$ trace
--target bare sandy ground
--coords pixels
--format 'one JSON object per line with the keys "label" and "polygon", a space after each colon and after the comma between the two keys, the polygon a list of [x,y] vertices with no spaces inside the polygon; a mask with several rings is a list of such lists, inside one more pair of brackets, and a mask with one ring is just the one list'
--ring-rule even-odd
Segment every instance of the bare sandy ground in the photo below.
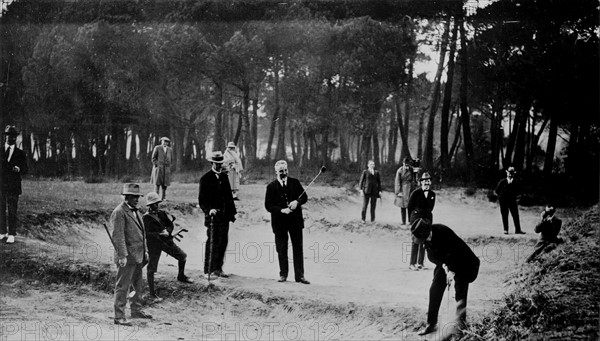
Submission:
{"label": "bare sandy ground", "polygon": [[[166,300],[147,309],[156,319],[151,321],[134,320],[136,326],[128,328],[112,325],[112,298],[110,294],[95,291],[87,287],[75,287],[63,284],[43,286],[33,281],[13,278],[1,281],[1,340],[306,340],[369,339],[418,340],[415,330],[424,323],[433,265],[426,261],[426,270],[414,272],[407,269],[410,252],[410,228],[400,225],[400,209],[394,206],[392,193],[386,193],[378,203],[376,223],[363,224],[360,220],[361,198],[355,193],[339,188],[316,186],[309,189],[309,201],[305,207],[304,256],[306,278],[313,283],[307,286],[293,282],[277,283],[278,267],[269,215],[263,207],[265,184],[243,185],[237,205],[239,213],[237,221],[230,226],[229,243],[224,270],[232,275],[229,279],[217,279],[210,290],[190,290],[208,282],[201,273],[206,239],[203,214],[195,207],[191,214],[178,211],[177,207],[195,205],[198,186],[194,184],[175,184],[169,191],[170,199],[164,206],[178,217],[176,223],[191,230],[179,245],[188,253],[188,274],[198,283],[186,286],[174,281],[177,261],[163,255],[157,276],[159,290]],[[511,222],[511,235],[503,236],[499,210],[496,204],[488,202],[482,193],[467,197],[458,189],[439,190],[434,213],[434,222],[446,224],[469,243],[482,262],[479,277],[469,288],[468,319],[477,320],[495,308],[507,290],[506,277],[530,252],[537,237],[532,231],[540,208],[521,208],[521,223],[527,235],[515,235]],[[71,252],[77,255],[73,261],[111,264],[112,254],[106,234],[98,225],[94,228],[81,226],[81,242],[57,247],[58,253]],[[442,329],[452,321],[454,308],[453,291],[444,297],[440,315]],[[25,247],[22,243],[2,247]],[[439,333],[426,339],[440,338]],[[29,240],[27,245],[41,242]]]}

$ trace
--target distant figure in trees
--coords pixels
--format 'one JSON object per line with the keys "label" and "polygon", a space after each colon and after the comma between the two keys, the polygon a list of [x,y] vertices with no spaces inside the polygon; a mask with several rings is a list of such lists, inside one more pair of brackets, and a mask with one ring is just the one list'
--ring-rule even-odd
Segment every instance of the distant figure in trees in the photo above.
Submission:
{"label": "distant figure in trees", "polygon": [[419,218],[414,223],[412,233],[417,242],[425,245],[429,260],[436,265],[433,274],[433,278],[429,292],[429,302],[426,327],[417,334],[422,335],[428,334],[437,330],[438,314],[445,289],[454,284],[458,327],[464,328],[466,320],[467,297],[469,284],[477,278],[480,265],[480,260],[463,240],[449,227],[441,224],[430,225],[426,220]]}
{"label": "distant figure in trees", "polygon": [[411,160],[409,157],[405,157],[403,161],[403,165],[397,170],[395,178],[395,191],[396,197],[394,201],[395,205],[401,208],[401,213],[402,225],[406,225],[408,203],[410,195],[416,186],[416,182],[415,177],[414,170],[411,164]]}
{"label": "distant figure in trees", "polygon": [[[409,218],[411,225],[411,231],[412,231],[418,219],[422,219],[431,224],[433,219],[432,212],[435,205],[436,195],[434,191],[430,188],[432,183],[430,174],[426,172],[422,174],[420,181],[421,187],[411,193],[408,204]],[[409,269],[412,270],[419,270],[424,269],[424,258],[425,252],[423,244],[418,242],[413,236]]]}
{"label": "distant figure in trees", "polygon": [[240,200],[237,195],[240,186],[241,174],[243,170],[242,160],[241,159],[238,152],[237,152],[235,143],[231,141],[227,144],[227,149],[224,153],[224,166],[227,171],[228,177],[232,192],[233,198],[235,200]]}
{"label": "distant figure in trees", "polygon": [[534,260],[536,256],[540,254],[548,246],[562,243],[563,241],[558,235],[562,226],[562,220],[555,216],[556,209],[551,205],[547,205],[541,215],[541,219],[535,227],[535,233],[541,233],[540,239],[535,246],[533,251],[526,261],[530,262]]}
{"label": "distant figure in trees", "polygon": [[0,240],[6,239],[6,243],[10,244],[14,243],[15,239],[18,222],[18,218],[17,214],[19,197],[22,193],[22,188],[21,183],[22,179],[22,175],[26,174],[28,170],[26,157],[24,152],[20,149],[16,147],[16,139],[19,133],[14,126],[7,126],[4,132],[5,140],[5,144],[0,153],[0,157],[2,164],[2,191],[0,205]]}
{"label": "distant figure in trees", "polygon": [[506,178],[500,180],[495,190],[495,192],[498,196],[504,230],[504,234],[508,234],[508,217],[509,211],[513,218],[516,234],[526,234],[521,229],[519,217],[518,202],[520,200],[522,193],[522,188],[520,182],[515,179],[516,172],[514,167],[509,167],[506,172]]}
{"label": "distant figure in trees", "polygon": [[[173,157],[173,151],[170,145],[170,139],[167,137],[160,138],[161,144],[154,147],[152,158],[153,167],[151,175],[151,182],[155,187],[155,192],[160,195],[163,201],[166,199],[166,191],[171,182],[171,168]],[[162,194],[160,190],[160,189],[162,189]]]}
{"label": "distant figure in trees", "polygon": [[367,206],[370,204],[370,214],[371,222],[375,222],[375,214],[377,199],[381,197],[381,186],[380,173],[375,168],[375,164],[373,160],[369,160],[367,169],[363,171],[359,183],[360,192],[363,199],[363,204],[361,214],[361,220],[365,223]]}

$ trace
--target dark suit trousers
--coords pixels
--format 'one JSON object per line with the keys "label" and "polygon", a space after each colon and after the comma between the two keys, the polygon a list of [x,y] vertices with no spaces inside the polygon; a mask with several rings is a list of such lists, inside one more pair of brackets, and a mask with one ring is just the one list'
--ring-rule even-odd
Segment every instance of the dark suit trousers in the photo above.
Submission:
{"label": "dark suit trousers", "polygon": [[[436,324],[438,321],[438,315],[443,296],[447,288],[447,277],[442,265],[437,265],[434,271],[434,275],[429,294],[429,304],[427,322],[430,324]],[[457,303],[456,312],[459,323],[464,324],[466,320],[466,315],[467,297],[469,284],[468,280],[456,274],[454,279],[455,297]]]}
{"label": "dark suit trousers", "polygon": [[420,244],[412,242],[411,252],[410,265],[414,265],[416,264],[423,265],[424,262],[425,252],[424,244]]}
{"label": "dark suit trousers", "polygon": [[143,291],[142,278],[142,272],[143,264],[128,264],[123,267],[118,266],[117,273],[114,297],[114,301],[115,319],[125,318],[125,309],[130,286],[132,286],[136,293],[130,300],[131,313],[136,312],[141,310],[142,306],[141,299]]}
{"label": "dark suit trousers", "polygon": [[508,231],[508,217],[509,211],[513,218],[515,228],[516,233],[517,232],[521,231],[518,207],[516,202],[512,202],[504,203],[500,202],[500,208],[504,230],[504,231]]}
{"label": "dark suit trousers", "polygon": [[[221,271],[224,263],[224,259],[228,243],[229,222],[215,217],[212,229],[209,227],[207,230],[207,236],[208,238],[205,249],[204,272],[205,274],[216,271]],[[211,236],[211,230],[212,232],[212,239]],[[211,264],[209,265],[209,259]]]}
{"label": "dark suit trousers", "polygon": [[[303,252],[303,236],[301,228],[293,228],[291,229],[281,229],[275,232],[275,238],[276,250],[278,254],[278,258],[280,271],[280,276],[287,278],[289,272],[288,249],[288,240],[291,239],[292,248],[295,280],[298,280],[304,277]],[[287,238],[289,233],[289,239]]]}
{"label": "dark suit trousers", "polygon": [[377,202],[378,194],[376,193],[374,194],[364,194],[363,199],[363,204],[361,214],[361,219],[364,221],[366,218],[366,211],[370,200],[370,212],[371,222],[375,221],[375,211]]}
{"label": "dark suit trousers", "polygon": [[173,239],[167,239],[165,238],[148,244],[149,261],[147,268],[147,273],[152,274],[157,271],[160,258],[161,254],[163,251],[170,256],[181,262],[181,261],[185,262],[187,258],[187,254],[178,246],[174,243]]}
{"label": "dark suit trousers", "polygon": [[18,203],[19,195],[7,193],[4,193],[0,202],[0,234],[16,235],[17,226],[18,222],[17,215]]}

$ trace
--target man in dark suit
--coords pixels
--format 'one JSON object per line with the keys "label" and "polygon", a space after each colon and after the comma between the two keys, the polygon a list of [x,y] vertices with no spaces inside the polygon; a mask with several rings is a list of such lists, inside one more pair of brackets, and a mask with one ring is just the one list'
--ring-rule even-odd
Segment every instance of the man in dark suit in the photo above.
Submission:
{"label": "man in dark suit", "polygon": [[555,208],[551,205],[547,205],[541,215],[541,219],[535,227],[535,233],[541,233],[540,239],[535,246],[533,251],[526,261],[529,262],[533,261],[537,255],[538,255],[549,245],[562,243],[563,241],[558,235],[562,226],[562,220],[555,216]]}
{"label": "man in dark suit", "polygon": [[516,172],[514,167],[509,167],[506,172],[506,178],[500,180],[495,190],[495,192],[498,196],[502,220],[504,230],[504,234],[508,234],[508,217],[509,211],[512,216],[515,227],[515,234],[525,234],[525,232],[521,229],[519,216],[518,203],[522,194],[522,190],[520,182],[515,179]]}
{"label": "man in dark suit", "polygon": [[[432,211],[435,205],[436,195],[434,191],[430,188],[432,183],[430,173],[424,172],[419,180],[420,182],[421,188],[417,189],[411,193],[408,204],[409,221],[413,227],[415,222],[419,218],[427,220],[431,224],[433,220]],[[425,251],[422,243],[418,243],[413,236],[411,255],[409,270],[418,270],[423,269]]]}
{"label": "man in dark suit", "polygon": [[210,280],[210,276],[226,278],[230,276],[224,273],[223,268],[225,254],[228,243],[228,239],[229,223],[236,220],[235,216],[237,212],[227,174],[222,171],[222,165],[224,161],[224,155],[219,151],[214,151],[208,159],[212,164],[212,168],[200,178],[198,202],[205,215],[205,225],[207,228],[207,235],[208,239],[205,250],[204,273],[208,275]]}
{"label": "man in dark suit", "polygon": [[276,162],[275,169],[277,179],[267,185],[265,200],[265,209],[271,213],[271,224],[274,235],[279,264],[280,272],[279,282],[286,282],[289,270],[288,261],[288,234],[292,244],[295,281],[304,284],[311,284],[304,277],[303,250],[303,239],[302,230],[304,227],[304,222],[302,212],[302,205],[306,203],[308,198],[299,180],[288,177],[288,169],[286,161],[281,160]]}
{"label": "man in dark suit", "polygon": [[4,132],[5,138],[5,144],[1,151],[0,157],[2,164],[2,191],[0,201],[0,240],[6,239],[6,243],[13,244],[15,239],[18,222],[17,212],[18,208],[18,199],[22,192],[22,188],[21,183],[22,179],[22,175],[26,174],[28,170],[26,157],[24,152],[20,149],[16,147],[16,139],[19,133],[14,126],[7,126]]}
{"label": "man in dark suit", "polygon": [[152,316],[142,311],[142,303],[141,299],[143,290],[142,271],[148,260],[145,228],[137,207],[141,195],[139,184],[128,183],[123,186],[124,201],[113,210],[110,219],[110,223],[113,227],[112,240],[114,248],[114,258],[118,268],[117,272],[114,299],[114,324],[129,326],[133,325],[125,317],[125,307],[131,286],[135,292],[130,299],[131,317],[136,318],[152,319]]}
{"label": "man in dark suit", "polygon": [[361,196],[363,196],[363,204],[361,212],[361,219],[365,223],[367,206],[368,206],[370,201],[370,212],[371,222],[375,222],[375,212],[377,200],[381,195],[381,185],[380,176],[379,172],[374,169],[375,165],[374,161],[369,160],[367,169],[363,171],[359,183],[359,187],[361,191]]}
{"label": "man in dark suit", "polygon": [[434,275],[429,294],[429,301],[427,326],[417,334],[423,335],[436,331],[439,310],[445,289],[454,282],[458,327],[463,328],[466,321],[466,313],[468,286],[477,278],[480,264],[480,260],[463,240],[459,237],[447,226],[440,224],[429,224],[426,220],[418,218],[412,233],[419,243],[424,244],[430,261],[435,264]]}

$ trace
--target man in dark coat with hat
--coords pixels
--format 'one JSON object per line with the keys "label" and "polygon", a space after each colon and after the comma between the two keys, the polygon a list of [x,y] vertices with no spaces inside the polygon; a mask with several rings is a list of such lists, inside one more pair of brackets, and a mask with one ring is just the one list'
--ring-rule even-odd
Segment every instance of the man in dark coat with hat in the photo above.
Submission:
{"label": "man in dark coat with hat", "polygon": [[142,295],[143,289],[142,270],[148,261],[148,256],[145,227],[137,207],[141,194],[139,184],[127,183],[123,187],[122,194],[125,200],[114,209],[110,217],[110,223],[113,228],[111,238],[114,248],[114,259],[117,266],[117,272],[114,296],[114,324],[129,326],[133,325],[125,317],[125,308],[131,287],[134,293],[130,298],[131,318],[152,319],[152,316],[142,311]]}
{"label": "man in dark coat with hat", "polygon": [[432,282],[429,293],[429,302],[427,324],[425,328],[419,332],[420,336],[436,331],[439,310],[445,289],[454,282],[455,292],[455,298],[457,302],[457,321],[460,328],[464,327],[466,320],[467,297],[469,284],[477,278],[480,264],[480,260],[463,240],[449,227],[441,224],[430,225],[426,220],[420,218],[414,223],[413,235],[419,243],[424,244],[430,261],[436,265]]}
{"label": "man in dark coat with hat", "polygon": [[28,170],[26,157],[24,152],[20,149],[16,147],[16,139],[19,133],[14,126],[7,126],[4,132],[5,138],[5,147],[1,149],[0,156],[2,164],[1,172],[2,180],[2,188],[0,202],[0,240],[6,239],[6,243],[10,244],[14,243],[18,224],[18,219],[17,214],[19,197],[22,193],[22,187],[21,185],[22,177]]}
{"label": "man in dark coat with hat", "polygon": [[506,172],[507,175],[505,179],[500,180],[494,192],[498,195],[499,203],[504,230],[504,234],[508,234],[508,217],[509,211],[512,216],[515,228],[515,234],[525,234],[525,232],[521,229],[519,217],[518,202],[522,193],[521,183],[515,179],[516,172],[514,167],[509,167]]}
{"label": "man in dark coat with hat", "polygon": [[533,251],[526,261],[529,262],[533,261],[537,255],[538,255],[549,245],[562,243],[563,241],[558,235],[562,226],[562,220],[555,216],[556,209],[551,205],[546,205],[546,206],[541,214],[540,220],[534,229],[536,233],[541,233],[540,239],[535,246]]}
{"label": "man in dark coat with hat", "polygon": [[361,220],[365,223],[367,207],[370,201],[370,221],[375,222],[375,214],[377,199],[381,197],[381,193],[382,189],[379,171],[375,170],[375,162],[372,160],[368,160],[368,168],[364,170],[359,181],[360,194],[363,198],[363,203],[361,213]]}
{"label": "man in dark coat with hat", "polygon": [[210,276],[226,278],[230,276],[224,273],[223,268],[225,254],[228,243],[228,239],[229,223],[235,221],[237,212],[227,174],[221,171],[224,160],[223,154],[219,151],[215,151],[209,156],[207,160],[212,163],[211,169],[201,177],[199,185],[199,191],[198,202],[205,215],[205,225],[207,228],[207,234],[208,240],[206,246],[205,252],[204,273]]}
{"label": "man in dark coat with hat", "polygon": [[278,257],[280,272],[279,282],[286,282],[289,270],[288,255],[288,240],[291,239],[293,251],[293,257],[295,281],[304,284],[311,284],[304,278],[303,245],[303,235],[304,221],[302,211],[302,207],[308,200],[307,196],[299,180],[287,176],[288,172],[287,161],[281,160],[276,162],[275,169],[277,179],[267,185],[265,200],[265,207],[267,211],[271,213],[271,224],[275,239],[276,249]]}
{"label": "man in dark coat with hat", "polygon": [[[415,222],[419,218],[427,220],[431,224],[433,220],[432,211],[435,205],[436,194],[431,188],[431,177],[429,173],[424,172],[419,180],[422,188],[417,189],[411,193],[408,204],[409,221],[413,227]],[[418,270],[423,269],[425,251],[422,243],[418,243],[413,237],[409,270]]]}

